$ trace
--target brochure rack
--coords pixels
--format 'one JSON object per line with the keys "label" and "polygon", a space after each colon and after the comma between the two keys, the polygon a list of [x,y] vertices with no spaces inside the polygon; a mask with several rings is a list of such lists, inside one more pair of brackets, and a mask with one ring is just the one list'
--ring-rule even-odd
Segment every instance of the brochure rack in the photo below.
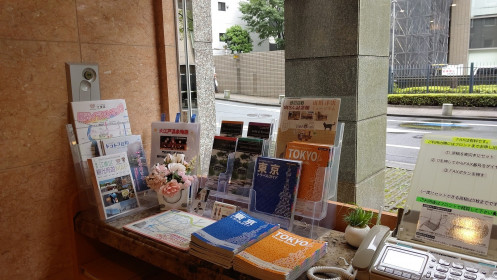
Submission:
{"label": "brochure rack", "polygon": [[[92,210],[96,216],[98,216],[97,205],[97,201],[95,196],[91,179],[90,170],[87,161],[82,160],[80,149],[80,146],[77,142],[72,124],[67,124],[66,129],[74,165],[77,183],[78,183],[78,192],[80,207],[84,209]],[[137,194],[140,205],[138,209],[129,212],[117,217],[120,217],[142,210],[150,208],[158,205],[157,195],[151,189]],[[105,221],[110,221],[115,218],[110,218]]]}
{"label": "brochure rack", "polygon": [[333,149],[332,162],[331,166],[326,169],[325,176],[322,200],[317,202],[305,201],[297,200],[297,204],[302,206],[306,209],[305,213],[295,213],[295,218],[293,232],[302,236],[312,238],[316,238],[318,235],[317,229],[320,221],[327,216],[328,204],[328,200],[336,201],[337,192],[338,176],[341,150],[343,141],[344,128],[345,124],[342,122],[338,122]]}
{"label": "brochure rack", "polygon": [[216,194],[211,194],[206,208],[208,214],[215,200],[228,203],[235,205],[261,219],[271,223],[279,223],[282,228],[286,228],[295,233],[305,237],[314,238],[318,237],[318,226],[321,220],[326,217],[328,209],[328,200],[336,201],[337,193],[338,176],[340,159],[345,124],[342,122],[338,122],[333,149],[332,162],[331,166],[327,168],[324,176],[323,199],[317,202],[297,200],[297,204],[307,210],[304,212],[294,211],[294,218],[283,217],[275,215],[271,215],[249,210],[250,205],[256,205],[254,190],[246,189],[247,195],[234,195],[229,192],[229,181],[233,167],[233,156],[228,161],[227,172],[219,175],[218,187]]}
{"label": "brochure rack", "polygon": [[[252,122],[251,117],[254,118],[258,117],[257,119],[253,119],[255,122],[269,124],[271,125],[271,127],[268,139],[263,139],[263,151],[262,156],[270,157],[274,156],[275,142],[275,138],[274,134],[276,130],[275,129],[277,122],[274,118],[268,118],[263,115],[258,114],[254,114],[254,116],[249,116],[247,118],[233,117],[225,118],[226,120],[235,121],[243,121],[244,123],[242,137],[248,137],[250,138],[254,136],[248,136],[248,124]],[[221,121],[217,121],[217,128],[216,135],[220,134]],[[256,138],[258,137],[253,137]]]}
{"label": "brochure rack", "polygon": [[250,190],[250,201],[249,206],[248,213],[253,216],[260,219],[273,224],[279,224],[281,228],[286,229],[284,230],[292,231],[294,216],[294,209],[292,209],[290,216],[283,216],[274,214],[270,214],[263,212],[257,210],[257,202],[256,198],[257,196],[255,190]]}

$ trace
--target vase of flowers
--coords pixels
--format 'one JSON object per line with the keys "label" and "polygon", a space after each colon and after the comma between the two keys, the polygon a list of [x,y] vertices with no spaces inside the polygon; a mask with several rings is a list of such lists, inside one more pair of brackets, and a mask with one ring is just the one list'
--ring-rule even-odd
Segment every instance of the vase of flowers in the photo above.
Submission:
{"label": "vase of flowers", "polygon": [[185,161],[183,154],[167,154],[163,163],[158,163],[153,166],[150,173],[146,178],[147,185],[157,193],[159,203],[161,206],[161,210],[180,209],[187,210],[188,206],[188,197],[190,192],[190,188],[195,184],[197,180],[196,176],[189,175],[193,168],[194,159],[189,162]]}

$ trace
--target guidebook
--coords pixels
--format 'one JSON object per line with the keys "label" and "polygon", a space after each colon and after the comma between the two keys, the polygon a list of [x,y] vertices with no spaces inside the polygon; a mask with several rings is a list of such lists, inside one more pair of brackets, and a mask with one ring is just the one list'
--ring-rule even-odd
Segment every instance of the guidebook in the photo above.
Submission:
{"label": "guidebook", "polygon": [[315,240],[299,236],[282,229],[280,229],[247,248],[234,257],[233,264],[234,270],[247,274],[260,279],[292,280],[297,278],[315,264],[320,258],[326,254],[327,246],[327,242]]}
{"label": "guidebook", "polygon": [[192,233],[212,224],[216,221],[193,214],[174,209],[157,214],[132,223],[128,224],[123,227],[125,229],[174,247],[184,251],[188,250]]}
{"label": "guidebook", "polygon": [[221,123],[220,133],[219,136],[234,137],[242,137],[243,131],[243,121],[233,121],[223,120]]}
{"label": "guidebook", "polygon": [[229,179],[228,169],[228,165],[229,159],[232,159],[236,148],[237,138],[231,137],[215,136],[214,138],[210,161],[207,181],[205,186],[211,190],[218,191],[218,186],[219,180],[222,179],[222,184],[224,185],[228,183]]}
{"label": "guidebook", "polygon": [[288,229],[292,224],[294,213],[296,200],[299,184],[302,161],[262,157],[257,157],[256,164],[252,188],[249,201],[249,207],[250,213],[260,217],[264,216],[269,217],[273,217],[279,219],[283,219],[280,223],[282,228]]}
{"label": "guidebook", "polygon": [[152,122],[151,127],[152,131],[151,136],[151,152],[150,167],[158,163],[163,163],[164,159],[168,153],[171,154],[185,154],[185,160],[189,162],[197,156],[198,156],[200,149],[200,123],[185,123],[163,122]]}
{"label": "guidebook", "polygon": [[247,133],[247,137],[251,137],[268,140],[269,139],[272,133],[273,124],[271,123],[250,122],[249,121]]}
{"label": "guidebook", "polygon": [[305,142],[293,141],[287,144],[286,149],[285,158],[302,161],[302,168],[298,191],[296,207],[296,213],[309,217],[321,216],[321,211],[325,207],[320,207],[319,202],[322,202],[325,197],[326,190],[325,185],[326,178],[329,174],[328,167],[331,167],[331,163],[333,151],[333,145],[316,144]]}
{"label": "guidebook", "polygon": [[100,140],[99,150],[101,155],[108,155],[122,152],[126,152],[130,166],[135,187],[138,193],[149,190],[149,188],[146,183],[145,178],[149,175],[146,158],[141,138],[141,135],[131,135],[127,136],[118,137]]}
{"label": "guidebook", "polygon": [[255,162],[258,157],[262,155],[263,149],[263,144],[264,140],[255,138],[238,138],[233,164],[233,169],[230,183],[228,185],[227,192],[230,196],[230,198],[236,199],[240,199],[245,202],[248,199],[254,173]]}
{"label": "guidebook", "polygon": [[101,219],[104,220],[130,212],[139,208],[139,202],[136,196],[136,190],[132,179],[131,172],[126,152],[122,152],[116,154],[97,157],[88,159],[88,164],[90,169],[98,211]]}
{"label": "guidebook", "polygon": [[281,107],[277,138],[276,143],[276,157],[283,158],[285,153],[286,144],[292,141],[299,141],[333,145],[334,143],[340,106],[340,99],[336,98],[285,98],[282,103]]}
{"label": "guidebook", "polygon": [[232,265],[233,256],[242,250],[278,229],[278,225],[272,224],[256,218],[242,211],[238,211],[192,234],[190,246],[190,254],[222,266],[229,269]]}

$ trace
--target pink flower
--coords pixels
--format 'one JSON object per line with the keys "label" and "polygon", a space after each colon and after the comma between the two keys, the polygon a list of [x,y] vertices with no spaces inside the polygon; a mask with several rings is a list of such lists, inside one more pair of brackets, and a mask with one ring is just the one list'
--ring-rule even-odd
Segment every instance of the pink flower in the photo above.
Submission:
{"label": "pink flower", "polygon": [[148,186],[152,189],[156,191],[158,191],[162,185],[163,181],[163,179],[158,176],[154,175],[156,174],[152,174],[146,177],[146,182]]}
{"label": "pink flower", "polygon": [[181,188],[181,184],[177,182],[178,181],[174,179],[172,180],[161,187],[160,188],[160,192],[164,195],[170,197],[174,196]]}

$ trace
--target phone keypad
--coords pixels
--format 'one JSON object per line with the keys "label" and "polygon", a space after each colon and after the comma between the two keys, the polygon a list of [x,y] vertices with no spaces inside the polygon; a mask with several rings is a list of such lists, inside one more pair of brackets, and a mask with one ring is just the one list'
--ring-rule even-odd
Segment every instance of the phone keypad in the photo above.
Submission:
{"label": "phone keypad", "polygon": [[[481,263],[472,262],[454,257],[427,252],[423,254],[426,256],[424,266],[419,273],[413,272],[409,266],[405,266],[405,269],[398,267],[386,262],[381,258],[378,259],[371,271],[384,275],[389,278],[404,280],[497,280],[497,267],[490,263],[487,264],[483,262]],[[420,255],[424,252],[419,253],[416,249],[409,249],[401,248],[407,253],[415,255],[416,254]],[[383,251],[387,251],[388,246],[386,250],[384,247]],[[392,250],[400,250],[396,248]]]}

